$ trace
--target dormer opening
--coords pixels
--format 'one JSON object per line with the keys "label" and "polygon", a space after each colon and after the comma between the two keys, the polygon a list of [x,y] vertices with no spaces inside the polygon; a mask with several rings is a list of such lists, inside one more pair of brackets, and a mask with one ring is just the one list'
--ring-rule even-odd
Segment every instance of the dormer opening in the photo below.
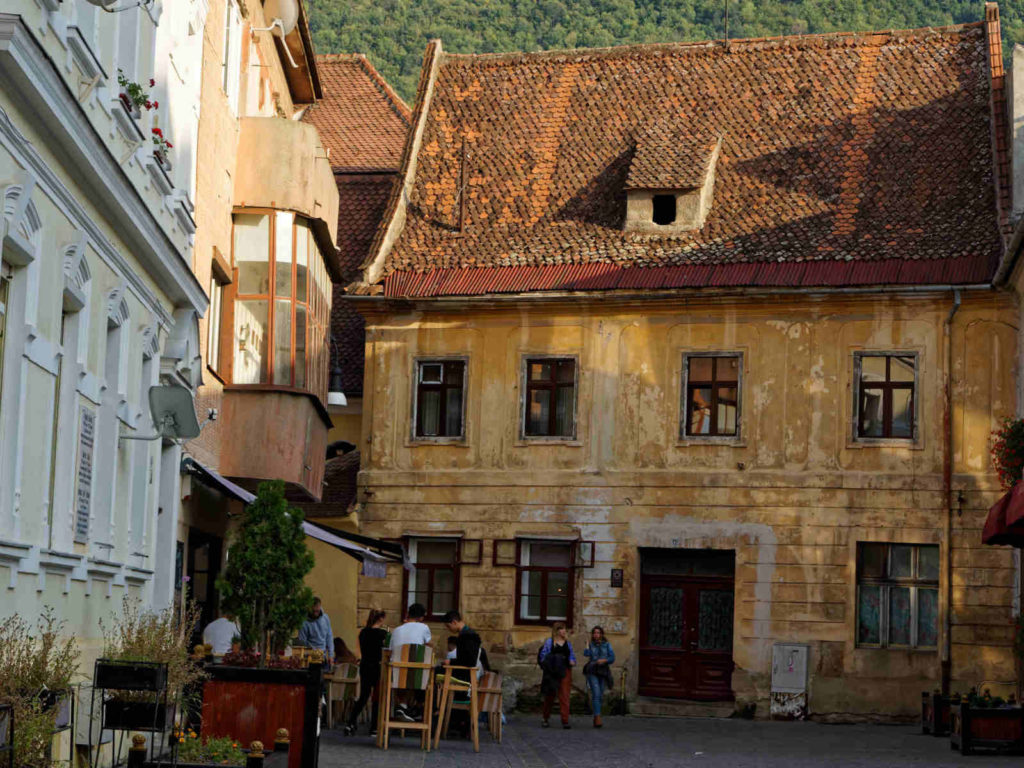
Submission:
{"label": "dormer opening", "polygon": [[652,199],[652,219],[654,224],[661,226],[668,225],[674,223],[676,219],[676,199],[675,195],[669,194],[655,194]]}

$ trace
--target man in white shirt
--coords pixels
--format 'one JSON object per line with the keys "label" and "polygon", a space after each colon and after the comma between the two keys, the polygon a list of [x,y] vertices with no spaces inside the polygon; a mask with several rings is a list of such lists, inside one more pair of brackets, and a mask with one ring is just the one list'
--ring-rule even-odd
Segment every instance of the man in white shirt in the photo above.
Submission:
{"label": "man in white shirt", "polygon": [[[408,607],[406,621],[393,630],[389,647],[392,661],[399,659],[402,646],[412,644],[430,645],[432,637],[429,627],[424,621],[426,614],[426,608],[421,603],[414,603]],[[395,713],[398,718],[407,722],[413,722],[414,718],[409,712],[409,697],[407,691],[399,691],[396,697],[396,704]]]}
{"label": "man in white shirt", "polygon": [[233,638],[242,636],[240,629],[233,615],[226,614],[207,625],[203,631],[203,643],[212,646],[212,655],[217,656],[222,656],[230,651]]}

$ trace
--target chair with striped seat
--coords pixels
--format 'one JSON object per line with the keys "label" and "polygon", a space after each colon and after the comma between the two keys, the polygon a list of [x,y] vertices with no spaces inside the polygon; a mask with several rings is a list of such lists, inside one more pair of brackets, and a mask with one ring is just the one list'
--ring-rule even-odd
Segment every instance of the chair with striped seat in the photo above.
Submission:
{"label": "chair with striped seat", "polygon": [[358,698],[360,690],[359,666],[350,662],[335,665],[333,672],[324,678],[328,686],[328,698],[327,729],[333,728],[335,719],[334,714],[335,704],[340,704],[340,718],[342,722],[346,721],[351,704]]}
{"label": "chair with striped seat", "polygon": [[[430,733],[433,711],[433,648],[428,645],[407,644],[400,647],[399,657],[390,659],[387,663],[386,676],[387,684],[384,689],[384,700],[381,707],[381,719],[379,743],[385,750],[389,747],[390,730],[421,730],[421,748],[430,750]],[[391,709],[395,698],[393,692],[397,690],[421,690],[425,692],[423,717],[421,722],[407,722],[392,719]]]}
{"label": "chair with striped seat", "polygon": [[502,685],[503,679],[500,673],[491,671],[484,674],[478,681],[479,704],[480,712],[487,714],[489,730],[494,740],[500,744],[502,739],[502,723],[503,701]]}
{"label": "chair with striped seat", "polygon": [[[437,750],[442,733],[447,736],[452,711],[456,709],[469,710],[470,728],[475,753],[479,751],[479,705],[477,677],[477,667],[469,667],[450,665],[445,668],[442,681],[438,713],[438,723],[435,731],[434,746]],[[470,680],[467,682],[454,676],[453,671],[465,671]],[[465,697],[461,700],[456,700],[456,696]]]}

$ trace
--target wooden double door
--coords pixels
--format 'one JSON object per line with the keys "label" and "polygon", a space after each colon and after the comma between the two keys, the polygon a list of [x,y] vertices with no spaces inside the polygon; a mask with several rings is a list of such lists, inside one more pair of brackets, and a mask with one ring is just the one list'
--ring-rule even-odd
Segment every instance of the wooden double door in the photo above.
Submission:
{"label": "wooden double door", "polygon": [[639,671],[639,694],[645,696],[710,701],[732,700],[731,678],[733,661],[734,553],[730,550],[641,550],[641,597]]}

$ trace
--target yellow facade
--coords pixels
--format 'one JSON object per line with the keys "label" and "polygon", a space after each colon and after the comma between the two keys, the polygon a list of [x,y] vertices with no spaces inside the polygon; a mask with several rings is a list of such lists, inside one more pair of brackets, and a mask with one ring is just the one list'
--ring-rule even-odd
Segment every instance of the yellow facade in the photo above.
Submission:
{"label": "yellow facade", "polygon": [[[628,694],[636,695],[640,612],[638,548],[735,550],[732,689],[738,702],[757,702],[759,715],[767,713],[774,642],[809,643],[809,711],[817,716],[914,715],[922,692],[940,686],[944,659],[951,654],[951,690],[964,690],[985,680],[1013,680],[1012,625],[1017,589],[1012,550],[981,545],[980,530],[987,510],[1001,492],[989,461],[989,432],[1016,409],[1017,306],[1009,293],[966,291],[950,325],[952,363],[948,365],[945,321],[954,307],[953,292],[687,297],[643,301],[609,298],[459,301],[413,306],[364,303],[367,327],[361,498],[362,533],[378,537],[448,534],[483,540],[481,565],[461,565],[459,607],[483,637],[493,664],[529,686],[540,681],[533,654],[549,630],[515,623],[515,569],[493,565],[491,541],[519,536],[575,536],[595,543],[594,567],[575,568],[573,639],[579,652],[589,626],[602,624],[629,674]],[[863,649],[856,644],[857,542],[896,542],[940,545],[939,640],[936,650]],[[918,439],[867,444],[853,438],[854,352],[897,351],[918,354]],[[741,437],[720,445],[680,437],[682,356],[700,352],[742,352]],[[540,443],[521,438],[520,361],[529,354],[578,356],[576,439]],[[437,356],[467,359],[465,440],[436,445],[410,439],[414,359]],[[359,614],[374,606],[394,617],[402,610],[402,572],[390,565],[388,580],[360,579]],[[946,375],[952,376],[952,468],[949,513],[944,482]],[[609,586],[612,568],[624,570],[622,588]]]}

